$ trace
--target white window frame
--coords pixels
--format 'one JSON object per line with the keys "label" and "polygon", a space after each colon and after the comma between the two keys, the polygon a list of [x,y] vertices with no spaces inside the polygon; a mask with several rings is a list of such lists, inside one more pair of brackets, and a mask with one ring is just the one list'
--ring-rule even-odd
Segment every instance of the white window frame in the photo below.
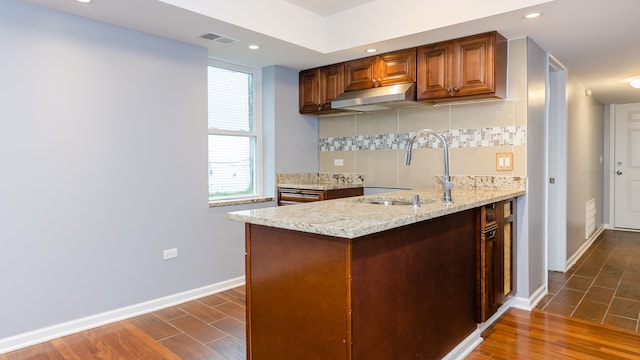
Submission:
{"label": "white window frame", "polygon": [[[220,203],[232,201],[262,198],[264,193],[263,185],[262,128],[262,121],[261,116],[262,112],[261,91],[261,72],[259,69],[232,64],[209,58],[207,70],[211,66],[229,70],[251,74],[253,77],[253,131],[233,130],[227,130],[211,128],[207,125],[208,131],[208,135],[229,135],[251,137],[255,137],[256,141],[255,157],[256,157],[255,171],[256,193],[251,195],[218,197],[214,198],[208,197],[209,203]],[[207,181],[207,192],[209,195],[209,186]],[[207,164],[209,164],[209,156],[207,155]]]}

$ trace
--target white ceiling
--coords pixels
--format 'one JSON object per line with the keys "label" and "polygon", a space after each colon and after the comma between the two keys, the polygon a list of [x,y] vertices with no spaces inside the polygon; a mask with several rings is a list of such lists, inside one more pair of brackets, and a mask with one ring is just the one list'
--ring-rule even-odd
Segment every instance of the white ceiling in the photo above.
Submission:
{"label": "white ceiling", "polygon": [[[640,48],[638,41],[637,17],[640,13],[640,0],[462,0],[450,1],[400,0],[103,0],[95,0],[90,4],[80,4],[70,0],[22,0],[29,3],[112,24],[208,48],[210,56],[221,60],[257,67],[279,65],[299,70],[366,56],[363,49],[375,47],[385,52],[493,30],[497,30],[509,39],[529,37],[552,55],[569,70],[570,75],[592,90],[593,95],[604,104],[640,102],[640,90],[631,88],[627,83],[630,78],[640,77]],[[209,32],[240,40],[232,45],[223,45],[199,38]],[[532,10],[541,10],[545,14],[536,20],[524,20],[521,16]],[[257,51],[248,51],[247,46],[254,43],[262,47]]]}
{"label": "white ceiling", "polygon": [[376,0],[284,0],[293,4],[310,11],[321,16],[330,16],[341,12]]}

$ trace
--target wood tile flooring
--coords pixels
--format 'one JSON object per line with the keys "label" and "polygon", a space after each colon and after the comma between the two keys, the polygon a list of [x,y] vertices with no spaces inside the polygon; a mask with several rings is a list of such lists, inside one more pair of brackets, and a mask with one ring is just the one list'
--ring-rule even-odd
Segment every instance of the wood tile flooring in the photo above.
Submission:
{"label": "wood tile flooring", "polygon": [[182,359],[217,359],[240,360],[246,359],[246,324],[245,319],[246,307],[244,286],[212,295],[130,319],[129,321],[177,355]]}
{"label": "wood tile flooring", "polygon": [[640,233],[607,230],[599,237],[581,259],[567,273],[549,272],[549,294],[538,304],[537,308],[545,311],[640,333]]}
{"label": "wood tile flooring", "polygon": [[[581,359],[640,359],[640,335],[638,327],[640,308],[640,233],[606,231],[576,265],[566,274],[550,273],[550,293],[535,311],[528,312],[511,308],[485,335],[485,341],[466,359]],[[244,286],[161,310],[8,353],[0,355],[0,360],[37,360],[134,359],[198,359],[220,359],[235,360],[246,359],[246,345],[245,320],[246,304]]]}
{"label": "wood tile flooring", "polygon": [[246,307],[244,286],[243,286],[157,311],[60,338],[5,354],[0,354],[0,360],[58,360],[119,359],[126,360],[141,359],[158,360],[162,359],[173,360],[246,360],[246,334],[245,317]]}

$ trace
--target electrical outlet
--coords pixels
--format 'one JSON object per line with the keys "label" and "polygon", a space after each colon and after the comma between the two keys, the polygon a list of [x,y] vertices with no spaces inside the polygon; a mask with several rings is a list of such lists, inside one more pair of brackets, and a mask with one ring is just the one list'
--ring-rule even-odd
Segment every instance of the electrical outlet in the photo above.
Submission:
{"label": "electrical outlet", "polygon": [[343,159],[334,159],[334,166],[344,166],[344,162]]}
{"label": "electrical outlet", "polygon": [[507,153],[496,153],[496,170],[499,171],[509,171],[513,170],[513,153],[509,152],[505,152]]}
{"label": "electrical outlet", "polygon": [[163,251],[163,260],[166,260],[177,257],[178,255],[178,250],[177,248],[173,248],[171,249],[167,249]]}

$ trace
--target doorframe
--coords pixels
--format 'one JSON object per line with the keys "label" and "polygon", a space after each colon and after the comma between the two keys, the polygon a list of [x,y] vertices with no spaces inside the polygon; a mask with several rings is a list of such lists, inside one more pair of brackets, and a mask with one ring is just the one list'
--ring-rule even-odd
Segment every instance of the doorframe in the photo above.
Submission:
{"label": "doorframe", "polygon": [[610,105],[605,105],[605,109],[609,108],[605,113],[604,146],[605,150],[604,159],[604,183],[605,191],[602,193],[604,198],[603,203],[609,205],[603,209],[603,221],[605,228],[612,229],[614,228],[615,212],[615,188],[612,174],[614,169],[613,165],[615,160],[615,115],[616,107],[615,103]]}
{"label": "doorframe", "polygon": [[[547,180],[547,270],[566,272],[567,268],[567,140],[568,136],[567,85],[567,69],[551,55],[549,55],[548,66],[546,113],[545,120],[546,124]],[[555,183],[550,183],[553,177]]]}

